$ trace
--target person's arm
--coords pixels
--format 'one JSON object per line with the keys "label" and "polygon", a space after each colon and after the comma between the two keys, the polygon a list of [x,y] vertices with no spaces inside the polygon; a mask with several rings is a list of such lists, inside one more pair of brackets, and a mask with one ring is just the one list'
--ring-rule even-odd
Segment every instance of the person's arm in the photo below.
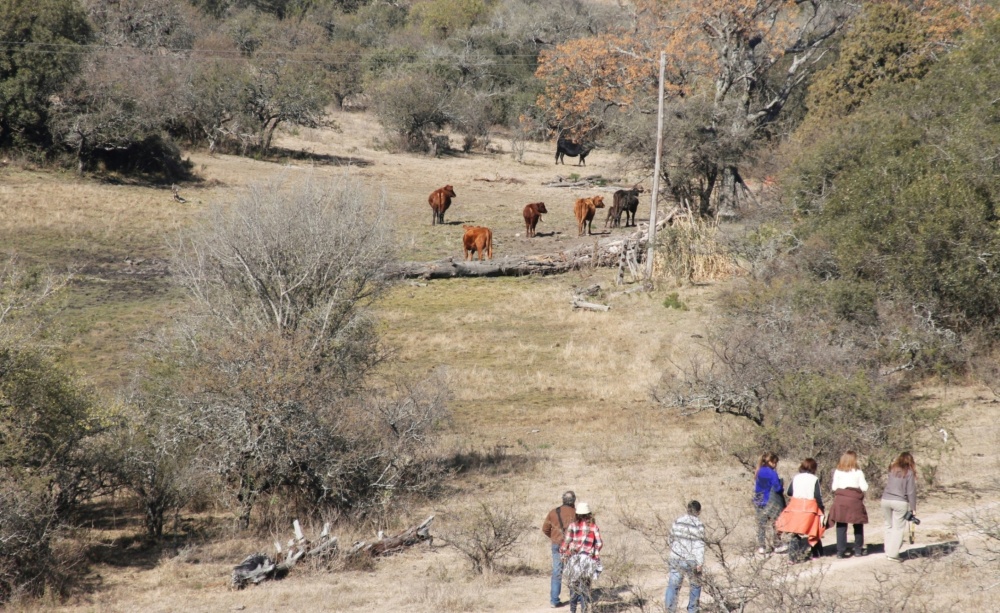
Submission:
{"label": "person's arm", "polygon": [[541,530],[545,536],[551,539],[552,532],[553,528],[553,524],[551,520],[552,512],[550,512],[546,517],[542,525]]}
{"label": "person's arm", "polygon": [[814,491],[814,497],[820,510],[825,513],[824,505],[822,500],[821,491],[819,480],[817,480],[815,484]]}
{"label": "person's arm", "polygon": [[594,537],[594,559],[599,561],[599,555],[601,550],[603,546],[603,542],[601,538],[600,531],[596,523],[593,525]]}
{"label": "person's arm", "polygon": [[865,476],[863,472],[859,470],[860,488],[862,492],[868,492],[869,486],[866,480]]}
{"label": "person's arm", "polygon": [[694,543],[693,552],[696,563],[696,572],[700,572],[704,564],[705,550],[705,529],[704,524],[699,524],[697,531],[697,537]]}
{"label": "person's arm", "polygon": [[770,485],[771,491],[774,493],[781,494],[783,489],[783,484],[781,479],[778,475],[777,472],[772,470]]}
{"label": "person's arm", "polygon": [[915,514],[916,512],[916,481],[914,472],[910,471],[906,479],[905,484],[906,496],[910,511]]}
{"label": "person's arm", "polygon": [[575,524],[571,524],[564,532],[563,542],[560,546],[560,554],[566,556],[570,554],[571,546],[575,533]]}

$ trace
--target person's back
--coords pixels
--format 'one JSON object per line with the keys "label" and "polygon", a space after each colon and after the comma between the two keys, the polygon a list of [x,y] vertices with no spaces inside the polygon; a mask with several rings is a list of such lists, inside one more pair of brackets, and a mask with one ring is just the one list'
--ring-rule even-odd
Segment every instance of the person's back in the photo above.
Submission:
{"label": "person's back", "polygon": [[690,561],[694,561],[699,566],[703,564],[705,551],[705,526],[695,515],[687,514],[676,519],[672,526],[669,539],[670,545],[670,559]]}
{"label": "person's back", "polygon": [[574,491],[566,491],[562,497],[562,505],[550,511],[545,518],[541,530],[550,541],[550,548],[553,566],[550,584],[550,605],[555,608],[561,605],[560,596],[562,585],[562,561],[560,549],[565,537],[565,533],[569,526],[576,521],[575,503],[576,499]]}
{"label": "person's back", "polygon": [[687,504],[687,514],[680,517],[673,523],[669,537],[670,553],[668,558],[669,574],[668,585],[665,595],[665,607],[668,613],[673,613],[676,608],[678,593],[685,577],[690,578],[690,591],[688,609],[688,613],[697,613],[701,587],[700,577],[704,562],[705,548],[705,527],[698,517],[701,511],[701,505],[695,499]]}

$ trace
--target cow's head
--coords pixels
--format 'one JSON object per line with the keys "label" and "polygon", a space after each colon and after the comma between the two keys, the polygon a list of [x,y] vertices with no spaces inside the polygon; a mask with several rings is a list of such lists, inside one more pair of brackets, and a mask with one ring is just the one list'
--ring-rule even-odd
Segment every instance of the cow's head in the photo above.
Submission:
{"label": "cow's head", "polygon": [[595,208],[604,208],[604,204],[603,197],[601,196],[597,196],[592,198]]}
{"label": "cow's head", "polygon": [[639,193],[644,193],[644,189],[641,185],[637,184],[630,190],[638,194]]}
{"label": "cow's head", "polygon": [[452,185],[447,185],[442,188],[442,190],[445,196],[452,198],[458,198],[454,190]]}
{"label": "cow's head", "polygon": [[543,214],[547,213],[546,207],[545,206],[543,202],[536,202],[538,203],[533,203],[528,206],[533,206],[538,213]]}

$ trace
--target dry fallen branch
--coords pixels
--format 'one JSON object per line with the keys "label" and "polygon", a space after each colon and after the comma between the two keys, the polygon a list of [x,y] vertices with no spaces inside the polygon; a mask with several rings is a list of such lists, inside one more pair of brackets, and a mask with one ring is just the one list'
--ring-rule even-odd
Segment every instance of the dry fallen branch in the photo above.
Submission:
{"label": "dry fallen branch", "polygon": [[493,178],[489,178],[485,177],[475,178],[474,181],[489,182],[496,182],[510,184],[522,184],[525,182],[523,180],[513,177],[502,177],[497,175]]}
{"label": "dry fallen branch", "polygon": [[[257,553],[249,555],[233,569],[231,584],[234,589],[241,589],[250,584],[258,584],[266,580],[283,578],[303,558],[331,558],[341,555],[338,545],[338,538],[329,535],[329,524],[325,524],[322,533],[314,542],[306,539],[299,523],[296,519],[293,523],[294,537],[288,543],[284,560],[277,563],[264,553]],[[359,541],[342,555],[347,559],[388,555],[425,541],[430,544],[433,539],[428,530],[434,519],[433,514],[423,522],[396,535],[370,542]],[[280,543],[275,542],[275,547],[279,556],[283,552]]]}
{"label": "dry fallen branch", "polygon": [[581,309],[595,311],[602,311],[602,312],[610,310],[611,306],[583,301],[578,297],[574,297],[571,302],[573,309]]}

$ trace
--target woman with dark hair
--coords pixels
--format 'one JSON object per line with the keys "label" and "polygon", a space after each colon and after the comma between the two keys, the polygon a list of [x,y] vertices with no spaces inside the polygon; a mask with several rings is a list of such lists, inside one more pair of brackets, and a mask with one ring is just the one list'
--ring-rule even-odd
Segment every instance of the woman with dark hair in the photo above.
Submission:
{"label": "woman with dark hair", "polygon": [[[775,523],[776,529],[793,535],[789,551],[790,563],[804,562],[810,556],[810,550],[814,558],[822,555],[822,544],[821,539],[825,531],[822,519],[824,508],[817,473],[817,462],[812,458],[807,458],[800,463],[799,472],[792,480],[788,487],[787,493],[789,497],[788,504]],[[806,541],[811,546],[806,548]]]}
{"label": "woman with dark hair", "polygon": [[913,456],[908,452],[902,452],[890,466],[886,485],[882,495],[881,505],[885,519],[885,551],[889,560],[901,562],[900,553],[905,535],[907,513],[916,513],[916,466]]}
{"label": "woman with dark hair", "polygon": [[766,452],[761,455],[755,474],[755,487],[753,500],[756,512],[758,549],[756,553],[767,554],[773,551],[782,552],[784,548],[775,549],[776,535],[774,525],[775,521],[785,507],[784,488],[783,483],[776,470],[779,458],[774,452]]}
{"label": "woman with dark hair", "polygon": [[826,526],[836,524],[837,550],[837,558],[845,558],[847,545],[847,525],[852,523],[854,535],[854,556],[862,556],[864,543],[864,524],[869,523],[863,497],[868,487],[863,471],[858,468],[857,455],[854,451],[847,451],[842,455],[833,475],[831,486],[834,495],[834,499]]}
{"label": "woman with dark hair", "polygon": [[577,605],[581,606],[581,613],[587,611],[591,596],[591,583],[602,571],[599,554],[603,546],[599,529],[587,502],[578,502],[575,509],[576,520],[568,526],[560,552],[563,557],[563,577],[569,588],[571,613],[576,613]]}

